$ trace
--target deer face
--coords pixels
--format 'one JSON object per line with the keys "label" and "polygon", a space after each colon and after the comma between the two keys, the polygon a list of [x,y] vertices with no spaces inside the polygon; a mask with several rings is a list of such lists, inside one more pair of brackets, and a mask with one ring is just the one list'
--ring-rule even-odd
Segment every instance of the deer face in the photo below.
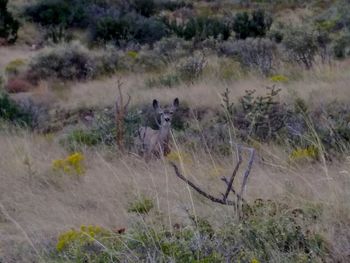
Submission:
{"label": "deer face", "polygon": [[169,106],[163,108],[159,106],[159,104],[157,100],[153,100],[153,107],[156,111],[157,113],[160,117],[160,128],[165,127],[170,127],[174,112],[176,111],[179,105],[179,100],[177,97],[175,100],[174,98],[173,104]]}

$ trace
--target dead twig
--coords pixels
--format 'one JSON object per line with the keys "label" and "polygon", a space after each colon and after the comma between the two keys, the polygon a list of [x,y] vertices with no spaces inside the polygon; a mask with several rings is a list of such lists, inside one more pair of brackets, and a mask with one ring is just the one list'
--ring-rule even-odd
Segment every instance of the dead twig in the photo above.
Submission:
{"label": "dead twig", "polygon": [[[169,162],[173,166],[176,176],[185,182],[196,191],[201,195],[210,200],[216,203],[238,207],[238,205],[241,201],[246,202],[243,198],[243,194],[245,190],[252,167],[254,161],[255,151],[253,148],[249,148],[238,145],[237,150],[238,161],[236,165],[230,178],[229,179],[225,177],[221,178],[225,183],[227,187],[225,192],[222,196],[222,198],[218,198],[206,192],[192,182],[180,173],[179,169],[174,162]],[[243,174],[243,182],[239,194],[236,193],[233,186],[234,180],[241,165],[243,161],[242,154],[242,149],[246,149],[250,151],[250,156],[247,167]],[[229,193],[231,192],[237,197],[237,202],[228,199]]]}
{"label": "dead twig", "polygon": [[229,205],[234,206],[236,205],[234,201],[219,199],[221,198],[217,198],[207,193],[199,187],[183,176],[179,171],[178,167],[173,162],[169,163],[172,165],[175,171],[175,173],[177,176],[178,177],[185,182],[200,194],[210,200],[214,202],[219,203],[225,205]]}
{"label": "dead twig", "polygon": [[[238,194],[237,193],[234,189],[235,188],[231,187],[231,192],[236,196],[238,200],[240,200],[245,203],[246,203],[246,200],[244,199]],[[227,178],[226,177],[222,177],[221,180],[225,182],[225,183],[227,186],[229,182]]]}
{"label": "dead twig", "polygon": [[235,177],[242,162],[241,149],[240,145],[239,147],[238,145],[237,151],[238,161],[232,175],[231,176],[230,180],[227,181],[227,188],[225,193],[223,197],[223,200],[226,200],[229,194],[232,189],[232,187]]}
{"label": "dead twig", "polygon": [[118,93],[119,91],[119,97],[117,97],[115,105],[116,105],[116,112],[115,116],[116,124],[116,141],[118,146],[121,151],[124,151],[124,122],[125,116],[127,112],[127,109],[131,99],[131,97],[128,93],[128,99],[126,104],[124,104],[124,98],[121,89],[123,84],[120,79],[119,79],[117,83]]}
{"label": "dead twig", "polygon": [[250,151],[250,155],[248,164],[247,168],[244,173],[243,178],[243,182],[241,188],[241,190],[238,196],[238,202],[241,199],[246,188],[246,186],[251,169],[254,161],[255,153],[255,149],[253,148],[246,148]]}

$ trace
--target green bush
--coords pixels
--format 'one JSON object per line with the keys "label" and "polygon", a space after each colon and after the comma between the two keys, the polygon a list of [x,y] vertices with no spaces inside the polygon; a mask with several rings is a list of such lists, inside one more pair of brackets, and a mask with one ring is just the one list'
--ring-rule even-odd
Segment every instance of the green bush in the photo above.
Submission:
{"label": "green bush", "polygon": [[137,12],[143,16],[148,17],[153,16],[156,11],[156,4],[154,0],[132,0],[132,5],[133,7],[136,11]]}
{"label": "green bush", "polygon": [[6,93],[0,92],[0,119],[11,122],[13,123],[22,125],[22,124],[26,125],[30,125],[32,120],[32,118],[30,114],[22,109],[19,105],[12,100]]}
{"label": "green bush", "polygon": [[124,45],[130,42],[137,42],[141,44],[151,44],[160,39],[168,34],[167,27],[161,21],[154,18],[146,18],[140,15],[133,13],[129,13],[124,15],[119,14],[107,14],[102,16],[97,19],[95,23],[91,26],[90,31],[91,37],[93,41],[98,41],[106,43],[111,42],[117,45]]}
{"label": "green bush", "polygon": [[81,26],[83,22],[87,21],[87,13],[85,7],[90,4],[89,1],[81,1],[75,0],[71,1],[65,0],[41,0],[36,3],[27,7],[24,12],[26,16],[30,17],[33,22],[38,23],[44,27],[55,26],[60,26],[64,27],[73,26]]}
{"label": "green bush", "polygon": [[270,28],[272,24],[272,17],[268,14],[261,10],[254,10],[250,15],[246,12],[236,14],[233,21],[233,30],[236,34],[236,39],[245,39],[248,37],[265,37]]}
{"label": "green bush", "polygon": [[333,44],[333,52],[335,57],[341,59],[348,57],[350,54],[350,31],[348,32],[344,32],[339,35],[335,40]]}
{"label": "green bush", "polygon": [[17,32],[19,28],[19,22],[15,19],[13,17],[8,11],[7,8],[8,0],[0,0],[0,38],[6,39],[5,40],[9,43],[14,43],[17,39]]}

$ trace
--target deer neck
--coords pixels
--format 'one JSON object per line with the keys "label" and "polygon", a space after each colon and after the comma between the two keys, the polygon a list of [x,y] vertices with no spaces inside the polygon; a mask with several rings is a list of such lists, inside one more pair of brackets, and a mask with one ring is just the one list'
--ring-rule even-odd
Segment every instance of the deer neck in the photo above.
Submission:
{"label": "deer neck", "polygon": [[165,142],[169,141],[170,133],[170,128],[171,130],[170,126],[165,127],[163,126],[162,126],[159,131],[159,139],[161,142]]}

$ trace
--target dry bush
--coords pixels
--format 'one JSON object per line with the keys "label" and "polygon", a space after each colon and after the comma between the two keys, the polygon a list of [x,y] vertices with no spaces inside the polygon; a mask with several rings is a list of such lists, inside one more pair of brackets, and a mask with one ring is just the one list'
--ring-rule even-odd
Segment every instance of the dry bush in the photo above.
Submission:
{"label": "dry bush", "polygon": [[54,49],[46,50],[42,52],[29,63],[30,71],[34,73],[38,78],[60,78],[65,80],[84,79],[91,77],[93,75],[95,66],[94,61],[89,52],[85,47],[78,43],[74,43],[72,44],[65,44]]}
{"label": "dry bush", "polygon": [[28,92],[29,91],[33,89],[34,87],[30,82],[22,78],[18,77],[15,77],[8,80],[5,86],[5,90],[10,93]]}
{"label": "dry bush", "polygon": [[247,38],[249,39],[227,42],[223,43],[220,48],[220,53],[224,55],[237,58],[241,62],[243,66],[260,71],[260,73],[266,75],[270,73],[273,69],[275,65],[276,61],[276,54],[277,49],[274,43],[268,39],[261,38],[257,39]]}

